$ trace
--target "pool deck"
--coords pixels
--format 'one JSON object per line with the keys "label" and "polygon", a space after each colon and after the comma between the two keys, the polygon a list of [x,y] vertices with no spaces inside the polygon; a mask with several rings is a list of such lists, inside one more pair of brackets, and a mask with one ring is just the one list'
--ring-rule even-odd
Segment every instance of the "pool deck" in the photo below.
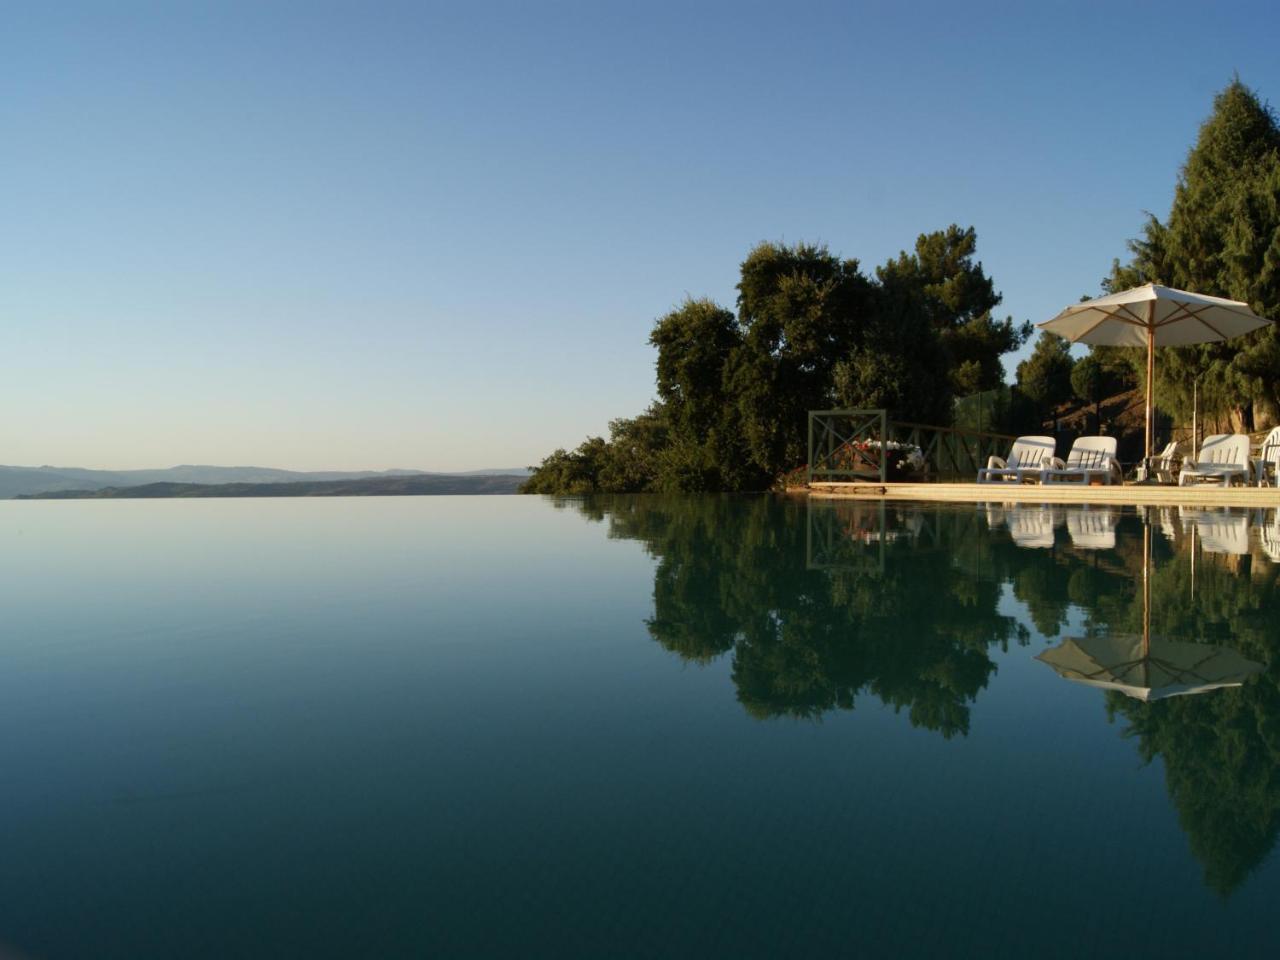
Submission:
{"label": "pool deck", "polygon": [[1092,503],[1122,505],[1272,507],[1280,507],[1280,488],[1199,486],[1183,487],[1150,484],[1102,485],[1063,484],[967,483],[923,483],[815,482],[796,492],[807,492],[810,497],[829,499],[872,499],[975,502]]}

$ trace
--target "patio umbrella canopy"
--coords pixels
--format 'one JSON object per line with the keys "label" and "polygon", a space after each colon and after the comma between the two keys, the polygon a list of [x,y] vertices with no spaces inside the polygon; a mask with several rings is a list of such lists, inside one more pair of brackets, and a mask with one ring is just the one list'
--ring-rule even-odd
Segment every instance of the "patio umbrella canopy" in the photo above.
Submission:
{"label": "patio umbrella canopy", "polygon": [[1136,699],[1148,701],[1175,696],[1202,693],[1224,687],[1240,686],[1247,678],[1262,671],[1263,665],[1246,658],[1234,649],[1213,645],[1129,635],[1068,639],[1058,646],[1038,655],[1037,659],[1050,665],[1060,676],[1089,686],[1118,691]]}
{"label": "patio umbrella canopy", "polygon": [[1139,287],[1069,306],[1053,318],[1037,325],[1072,342],[1110,346],[1145,346],[1147,350],[1147,371],[1145,433],[1145,457],[1150,458],[1152,452],[1154,351],[1157,346],[1180,346],[1228,340],[1268,325],[1271,321],[1254,314],[1244,302],[1209,296],[1152,284]]}

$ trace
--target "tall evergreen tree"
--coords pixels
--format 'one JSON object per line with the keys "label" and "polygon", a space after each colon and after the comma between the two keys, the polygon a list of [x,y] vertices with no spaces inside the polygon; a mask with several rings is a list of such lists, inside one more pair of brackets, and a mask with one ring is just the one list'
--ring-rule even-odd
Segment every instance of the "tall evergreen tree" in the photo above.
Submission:
{"label": "tall evergreen tree", "polygon": [[1100,405],[1106,386],[1105,373],[1101,364],[1094,356],[1088,355],[1075,362],[1071,370],[1070,381],[1073,392],[1077,398],[1094,406],[1094,430],[1098,432],[1101,428],[1101,412]]}
{"label": "tall evergreen tree", "polygon": [[[1280,320],[1280,130],[1275,113],[1237,78],[1215,97],[1212,115],[1205,121],[1181,171],[1167,222],[1149,215],[1141,237],[1131,242],[1132,262],[1115,266],[1106,286],[1114,291],[1152,281],[1192,291],[1246,301],[1259,315]],[[1246,427],[1253,426],[1256,412],[1275,417],[1280,407],[1280,340],[1274,327],[1224,343],[1162,350],[1156,368],[1158,405],[1183,418],[1190,414],[1193,381],[1199,381],[1202,408],[1213,414],[1234,413]]]}
{"label": "tall evergreen tree", "polygon": [[952,223],[947,229],[918,236],[913,253],[904,252],[876,270],[881,286],[893,296],[917,296],[922,310],[941,340],[953,393],[960,396],[1002,386],[1005,373],[1001,360],[1002,355],[1017,349],[1029,338],[1032,331],[1029,321],[1016,326],[1011,317],[996,321],[991,312],[1003,301],[981,264],[975,261],[977,237],[974,227],[962,228]]}

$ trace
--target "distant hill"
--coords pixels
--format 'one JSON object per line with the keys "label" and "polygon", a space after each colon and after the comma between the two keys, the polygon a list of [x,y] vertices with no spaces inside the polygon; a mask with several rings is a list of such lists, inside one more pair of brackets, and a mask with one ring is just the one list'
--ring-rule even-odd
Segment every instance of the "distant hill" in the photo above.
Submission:
{"label": "distant hill", "polygon": [[91,491],[114,487],[118,488],[160,483],[211,484],[238,483],[262,484],[274,483],[313,482],[411,476],[468,477],[507,476],[526,477],[529,471],[524,468],[497,469],[451,473],[432,473],[402,469],[382,471],[322,471],[306,472],[248,466],[179,465],[171,468],[112,471],[50,466],[28,467],[0,465],[0,499],[50,492],[69,491]]}
{"label": "distant hill", "polygon": [[16,499],[125,499],[170,498],[274,497],[397,496],[479,494],[514,494],[523,480],[521,476],[496,474],[473,476],[413,474],[409,475],[363,477],[337,480],[290,482],[195,484],[170,481],[120,487],[108,487],[92,490],[64,490],[19,495]]}

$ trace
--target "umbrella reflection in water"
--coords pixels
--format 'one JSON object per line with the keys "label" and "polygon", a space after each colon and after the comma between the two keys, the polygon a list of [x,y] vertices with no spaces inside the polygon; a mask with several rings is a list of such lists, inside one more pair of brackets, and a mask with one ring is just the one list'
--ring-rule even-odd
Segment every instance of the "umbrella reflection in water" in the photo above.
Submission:
{"label": "umbrella reflection in water", "polygon": [[1198,694],[1224,687],[1240,686],[1247,678],[1263,670],[1263,665],[1248,659],[1233,649],[1214,645],[1173,640],[1150,636],[1150,526],[1144,526],[1142,595],[1143,599],[1143,629],[1141,635],[1118,635],[1090,638],[1069,639],[1036,657],[1066,679],[1103,689],[1114,690],[1139,700],[1149,701],[1182,695]]}

